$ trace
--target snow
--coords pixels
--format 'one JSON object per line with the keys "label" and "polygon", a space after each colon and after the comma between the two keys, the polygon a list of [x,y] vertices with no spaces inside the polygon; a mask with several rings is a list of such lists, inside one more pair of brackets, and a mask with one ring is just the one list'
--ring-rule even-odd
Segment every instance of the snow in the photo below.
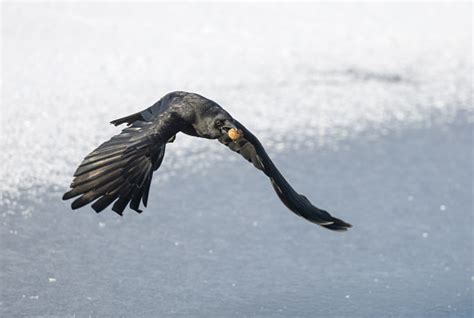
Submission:
{"label": "snow", "polygon": [[[473,316],[472,149],[473,140],[471,4],[256,4],[60,3],[26,4],[2,3],[2,74],[0,156],[0,316],[105,316],[348,317],[416,317]],[[75,167],[90,150],[119,131],[107,122],[147,107],[172,90],[194,91],[215,100],[256,134],[289,181],[317,205],[355,225],[346,234],[328,232],[293,215],[279,201],[265,177],[245,161],[216,142],[178,135],[176,142],[168,146],[163,166],[154,178],[149,206],[141,215],[129,212],[121,218],[108,210],[98,215],[88,208],[72,212],[60,198],[69,185]]]}

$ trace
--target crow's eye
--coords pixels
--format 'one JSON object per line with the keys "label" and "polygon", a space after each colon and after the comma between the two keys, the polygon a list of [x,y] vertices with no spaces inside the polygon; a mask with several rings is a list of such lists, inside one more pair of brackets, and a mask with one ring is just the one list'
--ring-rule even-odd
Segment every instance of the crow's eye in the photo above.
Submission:
{"label": "crow's eye", "polygon": [[218,128],[222,127],[224,123],[222,120],[216,120],[215,122],[215,126]]}

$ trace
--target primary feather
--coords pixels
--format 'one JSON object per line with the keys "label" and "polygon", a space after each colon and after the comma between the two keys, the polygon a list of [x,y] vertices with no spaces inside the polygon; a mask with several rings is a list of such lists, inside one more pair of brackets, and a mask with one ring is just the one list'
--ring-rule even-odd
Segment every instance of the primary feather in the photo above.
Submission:
{"label": "primary feather", "polygon": [[117,200],[112,209],[120,215],[130,201],[130,209],[140,212],[139,205],[141,199],[146,206],[153,171],[158,169],[164,156],[166,144],[157,142],[152,137],[153,125],[142,121],[137,121],[127,128],[119,135],[102,144],[84,159],[75,172],[71,190],[64,194],[63,199],[65,200],[79,196],[71,205],[74,210],[102,197],[91,206],[98,213]]}

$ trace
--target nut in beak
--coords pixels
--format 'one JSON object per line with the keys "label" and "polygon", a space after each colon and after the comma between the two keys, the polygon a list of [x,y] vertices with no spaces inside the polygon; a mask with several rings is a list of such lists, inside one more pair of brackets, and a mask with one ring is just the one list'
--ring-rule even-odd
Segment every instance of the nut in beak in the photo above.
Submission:
{"label": "nut in beak", "polygon": [[235,141],[242,137],[243,136],[243,132],[240,130],[233,128],[231,128],[227,133],[230,139],[234,141]]}

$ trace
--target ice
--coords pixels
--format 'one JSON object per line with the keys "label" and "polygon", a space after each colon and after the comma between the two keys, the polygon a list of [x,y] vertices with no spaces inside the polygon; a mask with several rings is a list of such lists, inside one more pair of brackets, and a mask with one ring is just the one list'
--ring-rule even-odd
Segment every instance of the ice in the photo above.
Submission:
{"label": "ice", "polygon": [[[269,317],[473,317],[472,155],[474,111],[472,103],[472,4],[462,4],[262,4],[56,3],[30,4],[2,3],[2,79],[0,132],[0,317],[98,316]],[[348,233],[332,233],[296,217],[281,204],[264,175],[217,142],[178,135],[175,143],[169,144],[162,168],[155,174],[148,206],[141,215],[129,211],[121,218],[109,210],[99,214],[87,207],[73,212],[61,198],[79,161],[96,146],[121,130],[108,124],[109,120],[141,110],[172,90],[194,91],[215,100],[257,135],[289,182],[317,205],[355,225]]]}

